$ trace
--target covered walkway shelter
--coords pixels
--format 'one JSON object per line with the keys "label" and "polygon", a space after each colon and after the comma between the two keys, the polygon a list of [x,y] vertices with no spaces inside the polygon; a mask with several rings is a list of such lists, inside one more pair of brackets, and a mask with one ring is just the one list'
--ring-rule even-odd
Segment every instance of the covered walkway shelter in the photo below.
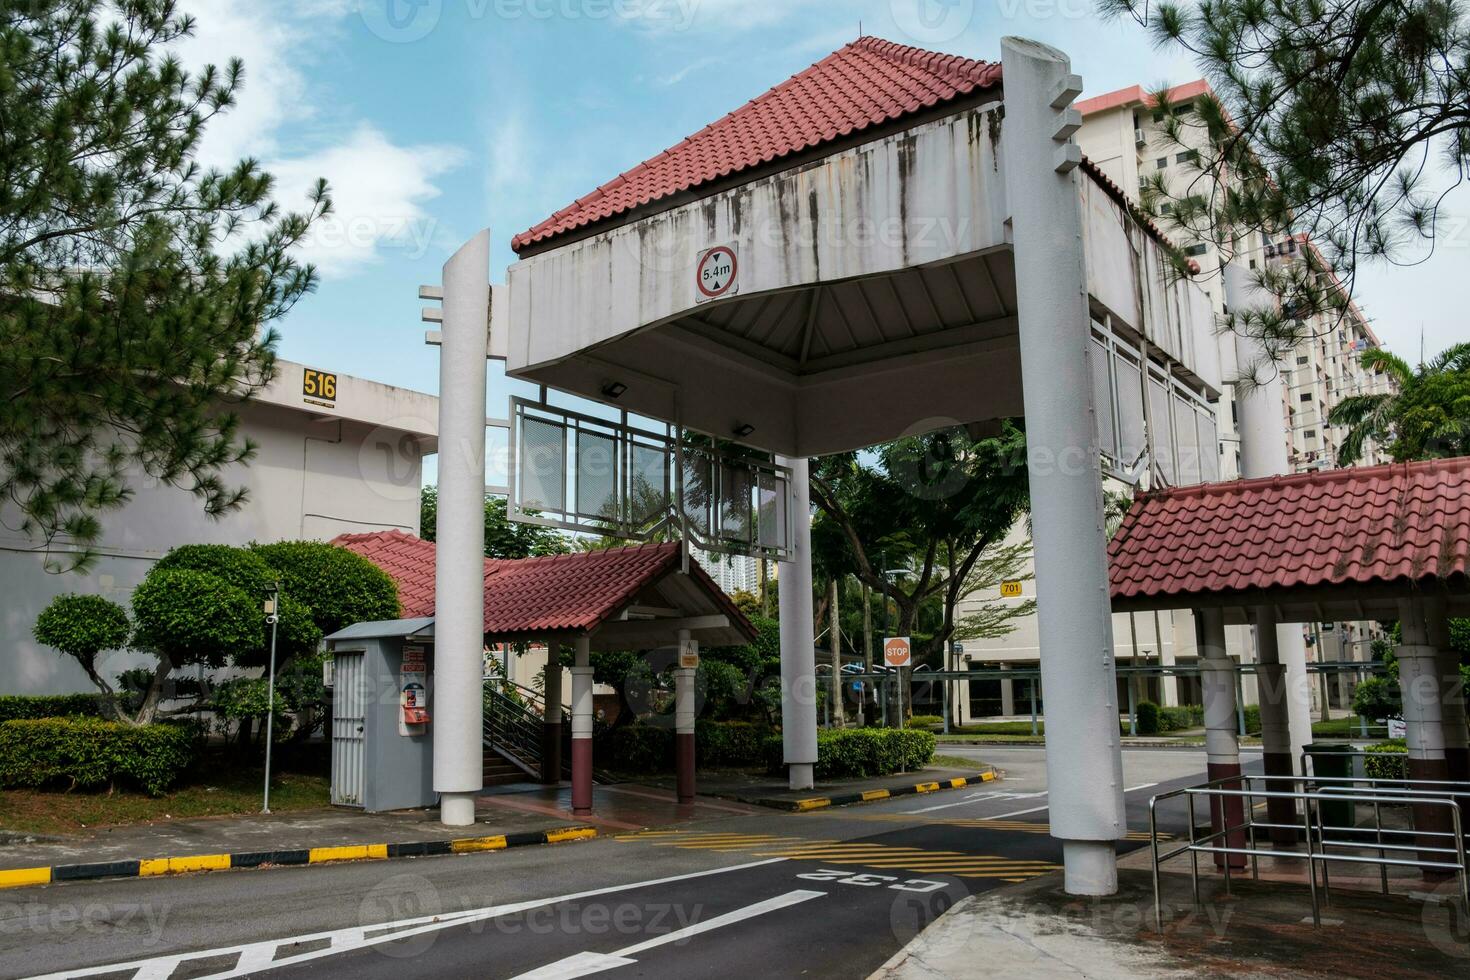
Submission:
{"label": "covered walkway shelter", "polygon": [[[1449,618],[1470,616],[1470,456],[1367,468],[1350,468],[1181,488],[1146,494],[1136,500],[1109,546],[1110,586],[1114,610],[1188,608],[1196,611],[1204,677],[1209,777],[1216,779],[1240,774],[1235,714],[1237,664],[1226,651],[1226,624],[1253,624],[1257,634],[1265,767],[1268,775],[1289,776],[1293,773],[1287,702],[1289,695],[1274,643],[1277,624],[1349,619],[1399,622],[1398,657],[1411,780],[1470,782],[1470,745],[1457,652],[1450,647]],[[1289,823],[1291,800],[1274,800],[1273,823]],[[1447,818],[1445,808],[1424,808],[1415,821]]]}
{"label": "covered walkway shelter", "polygon": [[[694,736],[695,672],[700,647],[737,646],[755,641],[758,634],[741,611],[696,562],[685,562],[679,543],[672,542],[525,559],[483,559],[483,638],[477,653],[475,676],[446,676],[441,657],[436,665],[437,701],[450,701],[463,686],[481,698],[481,649],[488,643],[544,643],[551,654],[546,668],[541,759],[543,778],[553,783],[560,778],[563,725],[562,670],[558,652],[564,645],[575,649],[578,663],[572,668],[571,725],[573,810],[578,816],[591,813],[593,777],[593,668],[586,662],[591,651],[676,648],[683,657],[675,666],[677,796],[684,803],[695,796]],[[397,530],[339,536],[333,543],[367,558],[393,578],[398,586],[403,616],[420,622],[442,651],[442,629],[437,622],[436,582],[438,551],[436,544]],[[432,727],[437,736],[442,721],[436,717]]]}
{"label": "covered walkway shelter", "polygon": [[[1126,835],[1101,486],[1103,468],[1135,480],[1142,460],[1173,484],[1213,477],[1221,365],[1212,312],[1204,290],[1173,271],[1188,262],[1120,191],[1085,162],[1072,138],[1082,120],[1071,104],[1083,88],[1062,52],[1021,38],[1002,39],[997,62],[971,60],[864,36],[516,236],[504,286],[487,283],[488,232],[468,241],[421,296],[442,301],[431,340],[442,345],[438,595],[440,670],[467,677],[477,670],[485,584],[479,561],[486,414],[484,357],[504,359],[509,376],[600,402],[621,418],[591,435],[587,416],[513,403],[511,505],[518,517],[580,528],[601,522],[636,537],[649,518],[671,521],[687,539],[779,559],[784,755],[793,788],[809,786],[817,757],[807,459],[959,424],[981,433],[1001,419],[1025,418],[1048,723],[1051,832],[1063,842],[1067,890],[1084,895],[1116,890],[1115,842]],[[480,704],[468,691],[440,711],[435,779],[445,823],[472,819]],[[740,449],[717,460],[689,459],[690,434]],[[639,417],[672,427],[670,437],[633,426]],[[603,460],[597,473],[586,472],[584,453]]]}

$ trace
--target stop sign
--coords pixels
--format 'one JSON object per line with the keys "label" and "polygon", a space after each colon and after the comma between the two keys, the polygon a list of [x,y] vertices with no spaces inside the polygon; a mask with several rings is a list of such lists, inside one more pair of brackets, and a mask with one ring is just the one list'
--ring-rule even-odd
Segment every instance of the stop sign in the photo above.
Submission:
{"label": "stop sign", "polygon": [[890,637],[885,639],[883,646],[883,653],[885,662],[888,666],[896,668],[909,666],[911,661],[911,646],[909,637]]}

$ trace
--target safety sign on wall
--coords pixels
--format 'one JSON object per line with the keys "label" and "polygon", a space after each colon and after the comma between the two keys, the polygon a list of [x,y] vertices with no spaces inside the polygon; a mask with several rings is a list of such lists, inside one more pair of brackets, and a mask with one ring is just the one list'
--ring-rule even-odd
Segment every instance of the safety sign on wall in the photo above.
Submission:
{"label": "safety sign on wall", "polygon": [[719,246],[702,253],[696,267],[696,302],[706,302],[735,294],[738,290],[738,260],[735,250],[729,246]]}

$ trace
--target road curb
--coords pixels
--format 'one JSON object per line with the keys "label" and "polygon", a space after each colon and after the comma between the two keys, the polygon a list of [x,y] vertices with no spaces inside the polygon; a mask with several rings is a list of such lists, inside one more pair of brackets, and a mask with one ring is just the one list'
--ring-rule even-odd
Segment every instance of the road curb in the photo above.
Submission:
{"label": "road curb", "polygon": [[909,795],[923,794],[961,788],[972,785],[993,781],[999,778],[994,768],[989,768],[972,776],[924,782],[893,788],[881,788],[844,794],[793,800],[767,797],[739,798],[744,802],[791,812],[805,812],[838,806],[877,801]]}
{"label": "road curb", "polygon": [[231,853],[207,854],[0,870],[0,890],[55,882],[111,878],[150,877],[206,871],[331,863],[346,861],[379,860],[437,855],[474,853],[541,844],[550,844],[594,838],[598,832],[592,827],[576,825],[547,830],[478,837],[388,844],[345,845]]}

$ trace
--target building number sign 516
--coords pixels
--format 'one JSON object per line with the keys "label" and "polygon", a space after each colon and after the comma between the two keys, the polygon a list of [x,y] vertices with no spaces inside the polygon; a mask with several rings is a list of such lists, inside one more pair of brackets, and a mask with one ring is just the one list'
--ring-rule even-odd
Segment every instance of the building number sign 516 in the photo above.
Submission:
{"label": "building number sign 516", "polygon": [[337,377],[334,373],[329,373],[309,368],[303,370],[303,380],[302,393],[304,397],[311,399],[319,399],[327,401],[336,401]]}

